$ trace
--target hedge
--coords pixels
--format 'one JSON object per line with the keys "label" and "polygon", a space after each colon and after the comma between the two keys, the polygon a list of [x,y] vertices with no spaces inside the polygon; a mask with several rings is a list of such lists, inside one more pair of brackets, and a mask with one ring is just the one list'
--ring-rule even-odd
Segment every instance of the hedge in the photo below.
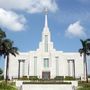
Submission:
{"label": "hedge", "polygon": [[64,80],[64,76],[57,76],[53,79],[56,80]]}

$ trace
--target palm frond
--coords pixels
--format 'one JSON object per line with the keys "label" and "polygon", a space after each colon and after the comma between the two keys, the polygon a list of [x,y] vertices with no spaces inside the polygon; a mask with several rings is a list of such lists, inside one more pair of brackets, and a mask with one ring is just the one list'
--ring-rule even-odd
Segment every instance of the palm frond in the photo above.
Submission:
{"label": "palm frond", "polygon": [[85,53],[87,55],[89,55],[90,51],[89,53],[90,49],[90,41],[89,43],[90,39],[82,40],[81,38],[80,40],[82,44],[82,49],[79,50],[80,54]]}
{"label": "palm frond", "polygon": [[82,43],[82,47],[85,48],[86,48],[86,40],[84,40],[80,39],[81,43]]}
{"label": "palm frond", "polygon": [[0,28],[0,39],[2,39],[6,37],[6,35],[4,31]]}
{"label": "palm frond", "polygon": [[82,55],[84,52],[85,51],[81,48],[82,49],[79,49],[80,56],[82,56]]}

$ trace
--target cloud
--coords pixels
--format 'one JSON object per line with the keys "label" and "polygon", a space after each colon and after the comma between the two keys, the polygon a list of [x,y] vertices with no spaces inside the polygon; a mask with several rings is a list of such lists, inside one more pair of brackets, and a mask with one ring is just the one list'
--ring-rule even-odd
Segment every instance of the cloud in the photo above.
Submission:
{"label": "cloud", "polygon": [[42,12],[45,7],[46,7],[50,10],[48,11],[54,12],[58,9],[57,5],[55,1],[56,0],[35,0],[37,1],[31,0],[32,1],[30,6],[31,10],[30,8],[29,11],[30,13],[41,12]]}
{"label": "cloud", "polygon": [[23,10],[30,13],[35,13],[42,12],[45,7],[46,7],[50,10],[48,11],[55,12],[58,8],[58,7],[55,1],[56,0],[0,0],[0,7],[5,9],[14,10]]}
{"label": "cloud", "polygon": [[21,15],[19,15],[12,11],[7,11],[1,8],[0,9],[0,26],[14,31],[20,31],[24,29],[26,21],[25,17]]}
{"label": "cloud", "polygon": [[82,37],[86,38],[87,35],[86,34],[83,26],[81,26],[80,21],[78,21],[74,23],[69,25],[69,26],[65,33],[67,35],[65,36],[72,37],[77,37],[82,38]]}
{"label": "cloud", "polygon": [[47,7],[49,11],[54,12],[58,9],[58,7],[55,1],[56,0],[0,0],[0,26],[7,28],[14,31],[19,31],[23,30],[24,27],[25,29],[26,20],[24,16],[22,15],[16,14],[19,13],[14,11],[23,11],[29,13],[38,13],[43,12],[46,7]]}

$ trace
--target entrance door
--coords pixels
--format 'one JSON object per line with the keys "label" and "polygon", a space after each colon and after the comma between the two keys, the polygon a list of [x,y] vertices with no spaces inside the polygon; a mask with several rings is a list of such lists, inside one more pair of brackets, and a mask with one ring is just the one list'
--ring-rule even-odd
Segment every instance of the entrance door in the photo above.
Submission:
{"label": "entrance door", "polygon": [[50,72],[42,72],[42,79],[46,79],[46,80],[50,79]]}

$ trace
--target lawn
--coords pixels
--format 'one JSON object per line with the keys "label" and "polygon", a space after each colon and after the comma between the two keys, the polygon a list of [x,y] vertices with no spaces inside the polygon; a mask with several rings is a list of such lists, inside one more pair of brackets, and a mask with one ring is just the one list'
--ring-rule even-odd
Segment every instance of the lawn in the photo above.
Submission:
{"label": "lawn", "polygon": [[4,82],[0,82],[0,90],[17,90],[14,84],[9,82],[7,84],[3,81]]}
{"label": "lawn", "polygon": [[90,81],[89,83],[81,82],[80,81],[79,86],[80,88],[77,90],[90,90]]}
{"label": "lawn", "polygon": [[[6,84],[5,81],[1,81],[0,84],[0,90],[17,90],[15,86],[15,83],[9,82]],[[90,90],[90,82],[88,83],[83,82],[79,82],[79,88],[76,90]]]}

